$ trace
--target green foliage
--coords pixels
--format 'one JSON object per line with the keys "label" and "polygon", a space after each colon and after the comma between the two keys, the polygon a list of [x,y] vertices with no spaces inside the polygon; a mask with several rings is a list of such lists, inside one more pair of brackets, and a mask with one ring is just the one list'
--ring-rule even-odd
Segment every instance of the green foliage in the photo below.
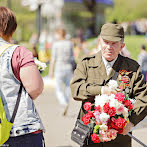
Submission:
{"label": "green foliage", "polygon": [[99,125],[95,125],[93,132],[94,133],[98,133],[99,129]]}
{"label": "green foliage", "polygon": [[140,18],[144,18],[147,17],[147,11],[146,7],[147,5],[147,1],[145,0],[131,0],[127,1],[121,0],[114,0],[114,7],[112,8],[108,8],[106,11],[106,20],[112,22],[115,18],[118,22],[129,21],[133,21]]}

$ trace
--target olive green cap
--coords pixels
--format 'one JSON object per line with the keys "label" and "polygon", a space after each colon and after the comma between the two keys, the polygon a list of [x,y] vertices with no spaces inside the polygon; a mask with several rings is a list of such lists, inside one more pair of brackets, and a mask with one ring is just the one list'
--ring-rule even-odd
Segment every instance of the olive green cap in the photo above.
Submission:
{"label": "olive green cap", "polygon": [[107,24],[105,24],[102,26],[100,35],[103,39],[111,41],[120,41],[123,37],[124,39],[124,31],[123,27],[119,24],[105,23]]}

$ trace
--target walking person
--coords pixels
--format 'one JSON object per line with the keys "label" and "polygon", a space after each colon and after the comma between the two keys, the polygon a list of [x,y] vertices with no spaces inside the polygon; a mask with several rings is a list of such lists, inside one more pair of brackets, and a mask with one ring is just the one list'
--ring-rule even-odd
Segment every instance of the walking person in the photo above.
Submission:
{"label": "walking person", "polygon": [[147,46],[143,45],[142,44],[140,54],[138,56],[138,62],[140,65],[142,74],[144,75],[144,80],[147,81],[147,54],[146,47]]}
{"label": "walking person", "polygon": [[20,101],[14,121],[13,126],[11,130],[9,139],[5,142],[4,146],[15,147],[43,147],[43,132],[44,128],[40,118],[37,112],[33,101],[42,93],[43,89],[43,81],[37,68],[34,62],[32,53],[24,47],[17,45],[11,45],[9,42],[13,35],[17,27],[17,23],[16,18],[13,12],[9,9],[5,7],[0,7],[0,50],[7,46],[9,46],[2,54],[0,57],[0,96],[2,100],[4,106],[7,119],[10,122],[14,109],[17,99],[20,87],[22,86]]}
{"label": "walking person", "polygon": [[71,96],[70,89],[70,81],[73,75],[72,64],[73,59],[74,61],[73,49],[73,45],[71,41],[70,40],[66,40],[66,34],[65,29],[60,28],[56,30],[56,39],[59,39],[53,43],[52,50],[51,58],[50,69],[49,74],[51,78],[53,75],[54,74],[56,85],[56,94],[58,101],[60,104],[60,105],[64,107],[64,113],[63,111],[64,116],[67,110],[69,101]]}
{"label": "walking person", "polygon": [[123,130],[122,134],[118,134],[117,138],[112,141],[102,143],[93,143],[89,137],[88,143],[85,144],[84,147],[88,146],[89,147],[131,147],[131,138],[127,134],[131,129],[134,126],[140,122],[147,114],[147,89],[145,81],[143,76],[140,71],[140,67],[137,62],[127,57],[122,56],[119,54],[122,49],[125,45],[124,40],[124,31],[121,25],[108,23],[102,26],[100,36],[100,42],[101,49],[98,53],[82,58],[81,62],[79,62],[76,69],[74,73],[74,78],[72,79],[71,86],[72,95],[75,100],[82,101],[82,104],[80,118],[81,120],[85,112],[83,106],[84,102],[90,102],[93,104],[95,103],[94,99],[96,95],[102,94],[106,94],[108,95],[117,93],[117,91],[109,89],[108,84],[109,80],[112,79],[116,72],[120,73],[119,74],[116,79],[119,86],[124,83],[123,79],[124,75],[128,80],[128,88],[124,89],[130,98],[135,99],[135,101],[132,113],[129,118],[130,122],[128,122],[126,126]]}

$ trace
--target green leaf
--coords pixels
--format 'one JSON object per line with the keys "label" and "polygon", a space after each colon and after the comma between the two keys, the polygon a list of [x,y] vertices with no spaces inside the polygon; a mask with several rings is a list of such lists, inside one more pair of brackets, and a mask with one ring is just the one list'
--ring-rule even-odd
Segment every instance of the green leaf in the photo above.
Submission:
{"label": "green leaf", "polygon": [[94,133],[98,133],[99,129],[99,125],[95,125],[93,132]]}

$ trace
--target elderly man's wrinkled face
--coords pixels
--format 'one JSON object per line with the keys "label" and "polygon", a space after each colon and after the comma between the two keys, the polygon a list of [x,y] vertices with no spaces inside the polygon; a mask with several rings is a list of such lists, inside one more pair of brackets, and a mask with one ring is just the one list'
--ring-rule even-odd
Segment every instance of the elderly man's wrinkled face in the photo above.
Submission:
{"label": "elderly man's wrinkled face", "polygon": [[120,41],[116,41],[115,43],[115,41],[111,41],[105,40],[100,37],[100,41],[102,56],[108,61],[113,61],[118,55],[121,50],[124,46],[125,44]]}

